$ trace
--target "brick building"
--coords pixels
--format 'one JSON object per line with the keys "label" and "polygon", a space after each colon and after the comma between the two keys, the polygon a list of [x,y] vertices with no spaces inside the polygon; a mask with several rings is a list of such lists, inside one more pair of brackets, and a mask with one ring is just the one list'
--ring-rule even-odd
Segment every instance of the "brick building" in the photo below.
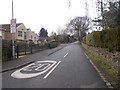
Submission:
{"label": "brick building", "polygon": [[[27,29],[23,23],[18,23],[17,22],[16,27],[15,40],[20,41],[26,41],[27,42],[31,41],[36,44],[37,44],[37,42],[39,38],[37,34],[29,29]],[[0,25],[2,29],[2,39],[5,40],[11,40],[12,39],[12,35],[10,31],[10,24],[4,24]]]}

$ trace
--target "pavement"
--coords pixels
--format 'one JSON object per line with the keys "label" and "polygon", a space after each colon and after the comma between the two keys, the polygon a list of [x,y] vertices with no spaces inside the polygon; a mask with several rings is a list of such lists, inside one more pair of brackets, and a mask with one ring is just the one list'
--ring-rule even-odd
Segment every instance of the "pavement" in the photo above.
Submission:
{"label": "pavement", "polygon": [[9,61],[2,63],[0,63],[0,66],[2,66],[2,71],[1,69],[0,73],[3,72],[4,72],[16,69],[27,65],[36,61],[40,60],[41,59],[42,60],[46,57],[60,50],[64,47],[68,45],[66,44],[61,44],[61,45],[57,47],[52,49],[48,49],[43,51],[40,51],[36,53],[27,55],[17,59]]}

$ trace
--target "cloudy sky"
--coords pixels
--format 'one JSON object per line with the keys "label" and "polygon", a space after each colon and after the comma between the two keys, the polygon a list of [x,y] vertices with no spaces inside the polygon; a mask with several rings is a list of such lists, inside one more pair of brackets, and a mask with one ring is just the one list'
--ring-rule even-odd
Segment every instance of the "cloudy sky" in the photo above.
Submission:
{"label": "cloudy sky", "polygon": [[[53,31],[57,31],[58,26],[59,27],[63,27],[67,22],[70,18],[77,16],[85,16],[85,0],[71,0],[71,6],[72,7],[68,8],[68,0],[13,0],[14,2],[14,18],[18,19],[17,20],[17,23],[25,23],[23,24],[27,27],[25,28],[31,28],[31,30],[37,32],[35,33],[39,33],[40,29],[43,27],[48,30],[49,34]],[[1,10],[0,17],[0,24],[9,24],[12,17],[12,0],[0,0],[0,12]],[[89,12],[92,14],[95,12],[93,11],[94,12]]]}

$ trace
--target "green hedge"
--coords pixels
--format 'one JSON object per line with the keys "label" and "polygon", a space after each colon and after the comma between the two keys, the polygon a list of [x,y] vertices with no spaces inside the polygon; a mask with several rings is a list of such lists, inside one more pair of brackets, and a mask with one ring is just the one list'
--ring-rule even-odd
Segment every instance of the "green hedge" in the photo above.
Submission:
{"label": "green hedge", "polygon": [[50,48],[54,48],[57,47],[59,43],[56,41],[51,41],[46,44],[48,47],[48,48],[52,49]]}
{"label": "green hedge", "polygon": [[2,61],[9,60],[12,58],[12,41],[10,40],[2,40]]}
{"label": "green hedge", "polygon": [[107,48],[111,51],[116,50],[116,51],[120,51],[120,27],[116,27],[118,28],[112,28],[101,31],[95,31],[90,34],[88,34],[88,35],[84,37],[82,41],[84,42],[82,43],[85,43],[89,45],[98,47]]}

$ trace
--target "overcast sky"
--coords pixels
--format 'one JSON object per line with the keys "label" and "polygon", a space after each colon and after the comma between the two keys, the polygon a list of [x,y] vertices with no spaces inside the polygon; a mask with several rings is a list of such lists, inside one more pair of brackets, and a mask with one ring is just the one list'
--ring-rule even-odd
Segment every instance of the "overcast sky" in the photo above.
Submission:
{"label": "overcast sky", "polygon": [[[49,34],[53,31],[57,31],[57,27],[62,26],[60,27],[64,26],[71,17],[80,16],[85,16],[85,9],[84,0],[71,0],[71,6],[72,7],[68,8],[68,0],[13,0],[14,2],[14,18],[18,19],[17,20],[17,23],[25,23],[23,24],[27,27],[25,28],[31,28],[31,30],[37,32],[35,33],[39,33],[40,29],[43,27],[48,30]],[[1,10],[0,17],[0,24],[9,24],[12,17],[12,0],[0,0],[0,12]],[[91,14],[94,14],[96,12],[91,12]]]}

